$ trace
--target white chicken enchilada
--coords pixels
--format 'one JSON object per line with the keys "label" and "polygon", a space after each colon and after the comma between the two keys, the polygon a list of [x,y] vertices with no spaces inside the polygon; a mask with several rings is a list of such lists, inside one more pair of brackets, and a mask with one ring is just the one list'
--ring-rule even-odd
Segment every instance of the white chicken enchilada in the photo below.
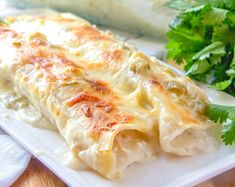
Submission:
{"label": "white chicken enchilada", "polygon": [[205,115],[205,110],[209,102],[204,92],[187,77],[181,77],[159,63],[157,59],[150,57],[138,52],[127,44],[119,40],[109,32],[100,31],[86,21],[71,14],[55,14],[47,16],[22,16],[5,18],[6,25],[0,25],[0,73],[1,79],[7,80],[17,93],[24,97],[41,113],[50,121],[51,126],[55,126],[60,134],[66,141],[73,156],[108,179],[118,178],[127,167],[136,162],[157,158],[159,148],[166,152],[184,156],[187,156],[214,151],[218,144],[208,130],[212,123]]}

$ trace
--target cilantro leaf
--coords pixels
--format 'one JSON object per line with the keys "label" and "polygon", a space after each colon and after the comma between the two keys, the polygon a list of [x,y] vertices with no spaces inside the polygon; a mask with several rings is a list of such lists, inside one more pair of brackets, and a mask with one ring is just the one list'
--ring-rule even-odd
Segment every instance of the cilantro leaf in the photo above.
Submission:
{"label": "cilantro leaf", "polygon": [[215,122],[223,123],[223,127],[222,134],[221,138],[225,144],[226,145],[233,145],[231,144],[235,143],[235,106],[224,106],[220,105],[210,104],[207,109],[207,115],[209,119]]}
{"label": "cilantro leaf", "polygon": [[192,58],[195,54],[194,50],[195,51],[196,51],[201,48],[205,45],[205,43],[203,39],[200,35],[196,34],[194,34],[186,30],[184,30],[184,32],[172,29],[168,34],[169,38],[174,37],[174,39],[169,42],[166,47],[167,48],[169,49],[168,57],[175,59],[177,63],[182,63],[184,58],[188,60]]}
{"label": "cilantro leaf", "polygon": [[203,60],[210,57],[210,55],[215,54],[215,55],[219,55],[223,56],[226,52],[225,51],[225,47],[223,43],[219,41],[215,42],[209,45],[197,53],[192,59],[195,60],[200,59],[198,60]]}
{"label": "cilantro leaf", "polygon": [[235,33],[234,31],[230,29],[228,25],[222,25],[220,26],[214,28],[214,29],[212,41],[220,41],[224,43],[235,43]]}
{"label": "cilantro leaf", "polygon": [[232,82],[231,80],[227,80],[225,81],[219,82],[215,84],[210,86],[210,87],[215,89],[218,90],[224,90],[230,86]]}
{"label": "cilantro leaf", "polygon": [[227,14],[229,11],[224,9],[218,8],[213,8],[212,10],[207,12],[207,13],[204,14],[204,17],[202,22],[204,23],[202,24],[209,25],[219,25],[223,23],[227,15]]}
{"label": "cilantro leaf", "polygon": [[235,120],[235,110],[230,110],[229,113],[229,119],[233,120],[234,122]]}
{"label": "cilantro leaf", "polygon": [[204,73],[208,71],[210,69],[211,65],[212,64],[209,64],[207,60],[198,60],[198,61],[191,66],[191,67],[186,73],[188,76],[189,74],[194,75]]}
{"label": "cilantro leaf", "polygon": [[235,120],[231,120],[233,121],[228,121],[228,122],[224,124],[223,134],[222,134],[221,138],[225,144],[226,145],[233,145],[231,144],[235,143]]}
{"label": "cilantro leaf", "polygon": [[229,115],[229,111],[234,109],[235,111],[235,107],[225,106],[218,105],[214,104],[211,104],[208,106],[207,113],[208,118],[215,122],[221,122],[219,123],[225,122]]}

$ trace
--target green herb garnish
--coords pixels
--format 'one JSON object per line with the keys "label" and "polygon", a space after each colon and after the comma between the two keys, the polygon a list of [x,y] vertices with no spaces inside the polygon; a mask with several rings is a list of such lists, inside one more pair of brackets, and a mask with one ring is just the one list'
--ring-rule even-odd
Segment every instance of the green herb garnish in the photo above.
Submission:
{"label": "green herb garnish", "polygon": [[167,34],[169,41],[167,45],[168,53],[168,58],[173,59],[179,64],[184,63],[184,68],[188,76],[199,81],[210,84],[213,89],[222,90],[234,96],[235,96],[235,0],[183,0],[172,0],[167,3],[169,7],[180,10],[179,14],[172,25],[170,30]]}
{"label": "green herb garnish", "polygon": [[221,137],[225,145],[233,145],[231,144],[235,143],[235,106],[224,106],[212,104],[208,106],[207,113],[208,118],[213,121],[217,123],[223,123],[222,137],[221,135]]}

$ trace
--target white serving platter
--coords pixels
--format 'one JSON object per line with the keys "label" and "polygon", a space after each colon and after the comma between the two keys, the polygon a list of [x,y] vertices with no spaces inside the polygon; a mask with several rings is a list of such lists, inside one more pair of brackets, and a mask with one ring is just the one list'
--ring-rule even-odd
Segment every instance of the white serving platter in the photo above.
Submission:
{"label": "white serving platter", "polygon": [[[0,104],[0,126],[18,142],[30,152],[67,184],[70,186],[87,187],[121,187],[155,187],[159,186],[163,187],[182,186],[192,186],[217,175],[231,168],[235,167],[235,147],[226,147],[222,145],[217,151],[209,154],[201,155],[190,157],[180,157],[164,154],[159,155],[157,160],[147,162],[143,164],[134,164],[128,168],[120,179],[112,181],[104,178],[98,174],[92,171],[73,170],[63,165],[63,159],[64,155],[60,153],[67,151],[66,143],[58,133],[52,131],[36,128],[28,124],[17,119],[14,111],[6,109]],[[235,99],[229,95],[209,89],[204,85],[200,85],[206,92],[210,98],[214,103],[223,104],[235,105]],[[130,41],[136,45],[140,51],[141,49],[146,53],[153,55],[160,45],[143,39],[131,39]]]}

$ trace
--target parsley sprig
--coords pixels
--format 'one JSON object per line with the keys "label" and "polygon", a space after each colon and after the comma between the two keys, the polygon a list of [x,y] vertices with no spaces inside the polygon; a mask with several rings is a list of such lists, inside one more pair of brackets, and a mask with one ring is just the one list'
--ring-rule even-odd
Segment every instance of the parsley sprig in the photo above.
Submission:
{"label": "parsley sprig", "polygon": [[235,106],[224,106],[212,104],[211,104],[208,106],[207,113],[208,118],[217,123],[222,123],[223,125],[222,135],[221,137],[225,145],[231,145],[235,143]]}
{"label": "parsley sprig", "polygon": [[186,71],[188,76],[199,81],[211,84],[211,87],[218,90],[222,90],[234,96],[235,96],[235,0],[170,0],[167,4],[169,7],[180,10],[179,14],[172,25],[170,30],[167,34],[169,41],[167,45],[168,53],[168,58],[173,59],[179,64],[184,63],[184,68]]}

